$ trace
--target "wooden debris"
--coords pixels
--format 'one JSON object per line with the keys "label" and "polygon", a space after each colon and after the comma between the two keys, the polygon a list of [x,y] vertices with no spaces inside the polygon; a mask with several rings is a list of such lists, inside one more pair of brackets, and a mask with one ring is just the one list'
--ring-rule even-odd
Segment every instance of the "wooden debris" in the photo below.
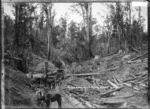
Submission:
{"label": "wooden debris", "polygon": [[134,75],[130,73],[129,75],[133,77],[134,78],[136,78],[136,76],[134,76]]}
{"label": "wooden debris", "polygon": [[130,60],[133,61],[147,54],[149,52],[146,52],[142,54]]}
{"label": "wooden debris", "polygon": [[85,103],[88,107],[89,108],[93,108],[93,106],[87,101],[85,101]]}
{"label": "wooden debris", "polygon": [[103,99],[103,104],[112,105],[119,105],[120,103],[120,105],[125,102],[125,100],[121,98],[121,99],[116,98],[118,99],[114,98],[106,98],[108,99]]}
{"label": "wooden debris", "polygon": [[122,81],[124,82],[131,81],[137,79],[137,77],[135,78],[129,79]]}
{"label": "wooden debris", "polygon": [[137,87],[134,87],[132,88],[138,91],[141,90]]}
{"label": "wooden debris", "polygon": [[135,95],[133,94],[128,93],[130,94],[128,94],[124,93],[126,94],[122,96],[119,96],[111,97],[115,99],[122,98],[126,98],[133,97]]}
{"label": "wooden debris", "polygon": [[118,86],[109,80],[107,80],[108,83],[116,89],[120,88],[118,87],[120,86]]}
{"label": "wooden debris", "polygon": [[122,58],[122,61],[129,59],[131,56],[130,54],[126,55]]}
{"label": "wooden debris", "polygon": [[130,87],[132,87],[132,85],[128,83],[124,83],[122,84]]}
{"label": "wooden debris", "polygon": [[99,95],[101,96],[106,96],[104,95],[110,94],[116,91],[118,91],[124,88],[125,87],[120,87],[118,88],[113,90],[109,90],[109,91],[102,94]]}
{"label": "wooden debris", "polygon": [[140,86],[148,88],[148,86],[142,83],[140,83]]}
{"label": "wooden debris", "polygon": [[74,98],[69,96],[66,94],[64,94],[66,99],[68,99],[68,100],[71,104],[73,107],[81,108],[85,108],[84,107],[79,101]]}
{"label": "wooden debris", "polygon": [[91,73],[78,74],[66,74],[66,76],[85,76],[94,75],[98,75],[105,74],[101,72],[104,72],[116,70],[120,67],[114,67],[116,68],[112,68],[105,70],[99,72],[99,71]]}
{"label": "wooden debris", "polygon": [[139,63],[143,61],[141,59],[137,59],[139,60],[131,61],[132,60],[127,61],[128,64],[135,63]]}
{"label": "wooden debris", "polygon": [[45,74],[43,73],[39,73],[37,74],[33,74],[33,78],[45,78]]}
{"label": "wooden debris", "polygon": [[113,79],[116,84],[118,84],[118,82],[115,76],[113,76]]}
{"label": "wooden debris", "polygon": [[143,72],[136,73],[136,75],[141,75],[142,76],[148,74],[148,72],[147,71],[143,71]]}
{"label": "wooden debris", "polygon": [[121,83],[122,83],[123,80],[120,78],[118,78],[120,77],[116,75],[115,77],[118,82]]}

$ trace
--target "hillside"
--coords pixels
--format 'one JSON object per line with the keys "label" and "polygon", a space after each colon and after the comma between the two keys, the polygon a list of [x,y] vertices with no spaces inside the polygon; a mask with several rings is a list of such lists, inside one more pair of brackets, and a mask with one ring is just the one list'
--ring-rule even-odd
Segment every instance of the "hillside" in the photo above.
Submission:
{"label": "hillside", "polygon": [[6,98],[5,96],[6,103],[5,101],[6,105],[13,106],[34,106],[35,98],[35,96],[33,96],[34,92],[30,85],[29,80],[25,74],[20,71],[16,70],[9,66],[5,66],[5,92]]}

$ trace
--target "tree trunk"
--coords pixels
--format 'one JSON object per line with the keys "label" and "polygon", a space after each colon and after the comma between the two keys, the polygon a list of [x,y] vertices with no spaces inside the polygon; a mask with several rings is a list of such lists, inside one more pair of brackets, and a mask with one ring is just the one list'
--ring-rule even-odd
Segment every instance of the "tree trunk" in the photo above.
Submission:
{"label": "tree trunk", "polygon": [[89,3],[87,3],[86,6],[86,13],[87,25],[87,29],[86,27],[87,31],[87,42],[89,42]]}
{"label": "tree trunk", "polygon": [[92,3],[88,3],[89,11],[89,54],[90,58],[94,57],[91,50],[91,46],[93,41],[92,40]]}
{"label": "tree trunk", "polygon": [[138,42],[138,46],[142,45],[141,44],[141,7],[139,5],[139,22],[140,26],[139,29],[140,29],[139,33],[139,37],[138,40],[139,38]]}
{"label": "tree trunk", "polygon": [[131,46],[132,44],[132,39],[131,26],[131,3],[129,3],[129,23],[130,27],[128,28],[130,29],[129,32],[130,36],[131,40],[130,38],[131,42]]}
{"label": "tree trunk", "polygon": [[20,34],[19,27],[19,23],[20,17],[19,19],[20,8],[20,4],[18,3],[16,3],[16,8],[15,6],[16,10],[15,8],[16,13],[16,17],[15,26],[16,31],[15,34],[15,47],[16,53],[14,54],[19,53],[19,47],[18,49],[19,43],[19,32]]}
{"label": "tree trunk", "polygon": [[48,13],[47,17],[48,15],[47,19],[48,23],[47,21],[48,26],[47,24],[47,29],[48,43],[48,58],[47,56],[49,62],[50,60],[51,62],[51,58],[52,46],[51,48],[52,43],[51,38],[52,40],[51,30],[52,32],[51,28],[52,30],[51,25],[51,9],[52,7],[50,3],[48,6]]}
{"label": "tree trunk", "polygon": [[1,46],[0,44],[1,48],[1,53],[0,54],[1,58],[0,56],[1,62],[1,66],[0,64],[1,68],[1,96],[0,94],[1,100],[1,105],[4,109],[5,107],[4,108],[5,104],[5,72],[4,68],[5,70],[4,65],[4,29],[5,31],[4,24],[4,7],[2,3],[1,6],[1,35],[0,39],[1,43],[0,41]]}

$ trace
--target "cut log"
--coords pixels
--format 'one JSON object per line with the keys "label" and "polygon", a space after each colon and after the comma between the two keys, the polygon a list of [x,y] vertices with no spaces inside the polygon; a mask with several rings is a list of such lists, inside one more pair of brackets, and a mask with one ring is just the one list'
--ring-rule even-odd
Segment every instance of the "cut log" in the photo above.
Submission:
{"label": "cut log", "polygon": [[112,105],[120,105],[126,101],[124,99],[120,99],[116,98],[118,99],[114,98],[106,98],[108,99],[103,99],[103,104]]}
{"label": "cut log", "polygon": [[69,96],[66,94],[64,94],[66,99],[70,102],[73,107],[81,108],[85,108],[84,107],[79,101],[74,98]]}
{"label": "cut log", "polygon": [[129,75],[133,77],[134,78],[136,78],[136,76],[130,73]]}
{"label": "cut log", "polygon": [[132,85],[128,83],[124,83],[122,84],[130,87],[132,87]]}
{"label": "cut log", "polygon": [[129,79],[122,81],[124,82],[131,81],[137,79],[137,77],[135,78]]}
{"label": "cut log", "polygon": [[122,96],[119,96],[111,97],[115,99],[122,98],[126,98],[133,97],[135,95],[133,94],[126,94]]}
{"label": "cut log", "polygon": [[117,81],[120,83],[122,83],[123,80],[119,77],[117,75],[115,76]]}
{"label": "cut log", "polygon": [[130,60],[133,61],[147,54],[149,52],[146,52],[142,54]]}
{"label": "cut log", "polygon": [[[137,78],[128,79],[123,81],[124,82],[130,81],[143,78],[144,80],[146,77],[147,71],[143,72],[142,73],[141,72],[137,74],[135,74],[140,76],[135,77]],[[141,75],[138,74],[140,74],[141,73]]]}
{"label": "cut log", "polygon": [[87,101],[85,101],[85,105],[89,108],[93,108],[93,106]]}
{"label": "cut log", "polygon": [[141,90],[137,87],[134,87],[132,88],[138,91]]}
{"label": "cut log", "polygon": [[130,54],[126,55],[122,58],[122,61],[129,59],[131,56]]}
{"label": "cut log", "polygon": [[120,67],[114,67],[116,68],[106,69],[108,70],[99,71],[91,73],[87,73],[79,74],[66,74],[66,76],[86,76],[93,75],[97,75],[106,74],[101,72],[104,72],[116,70]]}
{"label": "cut log", "polygon": [[113,90],[111,90],[102,94],[100,94],[100,96],[104,96],[108,94],[110,94],[116,91],[118,91],[124,88],[125,87],[121,87]]}
{"label": "cut log", "polygon": [[120,88],[118,87],[120,86],[118,86],[109,80],[107,80],[108,83],[116,89]]}
{"label": "cut log", "polygon": [[138,60],[132,61],[131,60],[127,61],[128,64],[135,63],[139,63],[143,60],[139,59]]}
{"label": "cut log", "polygon": [[113,76],[113,79],[116,84],[118,84],[119,81],[117,80],[115,76]]}
{"label": "cut log", "polygon": [[142,76],[148,74],[148,72],[147,71],[143,71],[143,72],[136,73],[136,75],[141,75]]}

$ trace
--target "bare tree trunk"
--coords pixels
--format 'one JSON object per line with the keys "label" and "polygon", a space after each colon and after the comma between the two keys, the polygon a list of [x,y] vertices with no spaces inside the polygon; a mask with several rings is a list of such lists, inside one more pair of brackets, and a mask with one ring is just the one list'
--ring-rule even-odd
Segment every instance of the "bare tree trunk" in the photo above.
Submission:
{"label": "bare tree trunk", "polygon": [[90,58],[93,57],[94,57],[91,50],[91,46],[93,41],[92,40],[92,3],[88,3],[89,11],[89,19],[88,17],[89,21],[89,52]]}
{"label": "bare tree trunk", "polygon": [[1,4],[1,26],[2,24],[1,31],[1,41],[0,39],[1,43],[0,41],[1,47],[1,54],[0,52],[1,56],[1,96],[0,94],[1,100],[1,107],[4,108],[5,108],[5,76],[4,61],[4,29],[5,31],[4,24],[4,6],[5,5]]}
{"label": "bare tree trunk", "polygon": [[52,30],[51,25],[51,9],[52,7],[50,3],[48,6],[48,16],[47,14],[48,18],[47,16],[48,24],[47,22],[48,26],[47,24],[47,29],[48,43],[48,57],[47,57],[49,62],[50,60],[51,62],[51,56],[52,48],[51,47],[52,43],[51,45],[52,41],[50,40],[52,39],[51,32],[52,32],[51,28]]}
{"label": "bare tree trunk", "polygon": [[89,42],[89,3],[87,3],[86,6],[86,13],[87,25],[87,42]]}
{"label": "bare tree trunk", "polygon": [[131,37],[130,41],[131,39],[131,46],[132,44],[132,39],[131,26],[131,3],[129,3],[129,22],[130,28],[129,26],[130,31],[129,29],[130,33],[129,32],[130,35],[130,39]]}
{"label": "bare tree trunk", "polygon": [[138,44],[140,47],[141,43],[141,7],[139,5],[139,20],[140,26],[139,37]]}
{"label": "bare tree trunk", "polygon": [[[52,24],[51,19],[51,13],[52,5],[50,4],[46,5],[48,6],[47,12],[48,10],[47,17],[47,30],[48,44],[48,49],[47,60],[50,61],[51,61],[51,53],[52,51],[51,46],[52,40],[51,42],[52,36],[52,35],[51,31],[52,33],[51,22]],[[46,77],[46,81],[45,85],[47,86],[47,82],[48,74],[47,76],[48,72],[47,70],[48,68],[48,62],[45,62],[45,71]]]}
{"label": "bare tree trunk", "polygon": [[83,16],[81,17],[83,17],[84,27],[86,27],[86,22],[84,10],[84,7],[80,4]]}
{"label": "bare tree trunk", "polygon": [[15,8],[16,13],[16,17],[15,26],[16,31],[15,32],[15,45],[16,53],[19,53],[19,47],[18,49],[19,39],[19,31],[20,33],[19,28],[19,18],[20,20],[19,15],[20,11],[19,13],[20,9],[20,4],[18,3],[16,3],[16,8],[15,6],[16,10]]}

